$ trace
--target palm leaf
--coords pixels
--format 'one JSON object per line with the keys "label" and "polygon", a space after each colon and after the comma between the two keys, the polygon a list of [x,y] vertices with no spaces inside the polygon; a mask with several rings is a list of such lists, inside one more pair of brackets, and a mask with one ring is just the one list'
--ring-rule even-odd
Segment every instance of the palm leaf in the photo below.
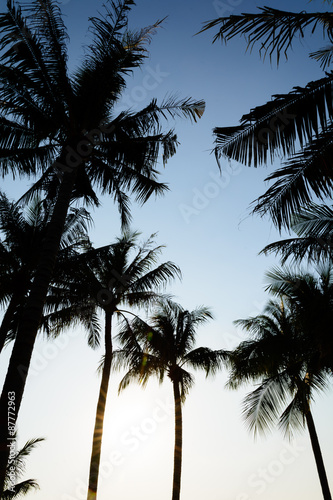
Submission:
{"label": "palm leaf", "polygon": [[283,11],[266,6],[258,9],[260,13],[249,14],[245,13],[238,15],[232,15],[228,17],[222,17],[206,23],[200,32],[216,27],[220,27],[213,40],[214,42],[219,39],[227,41],[236,36],[241,35],[245,35],[248,45],[248,49],[252,50],[256,44],[259,44],[259,53],[264,56],[268,55],[270,59],[276,53],[277,63],[279,63],[281,52],[287,57],[287,53],[292,47],[292,43],[296,36],[303,39],[305,28],[312,26],[312,33],[318,28],[322,29],[324,35],[327,34],[331,39],[333,28],[333,18],[332,13],[328,12],[324,13],[308,13],[304,11],[297,13]]}
{"label": "palm leaf", "polygon": [[[281,153],[285,156],[295,153],[295,144],[298,140],[301,145],[312,140],[314,135],[320,138],[320,131],[330,126],[333,113],[331,94],[333,74],[329,73],[326,77],[307,84],[305,88],[295,87],[290,93],[276,95],[267,103],[253,109],[241,118],[241,125],[233,127],[217,127],[213,130],[216,137],[215,155],[218,161],[223,156],[230,158],[245,164],[257,166],[266,163],[268,159],[272,162],[277,154]],[[323,134],[328,142],[331,133]]]}
{"label": "palm leaf", "polygon": [[255,437],[259,433],[265,434],[265,430],[270,430],[275,424],[278,418],[286,398],[286,392],[285,388],[289,381],[284,376],[284,374],[279,374],[278,376],[265,379],[257,389],[247,395],[243,403],[243,415],[246,423],[250,431],[254,433]]}
{"label": "palm leaf", "polygon": [[16,484],[10,489],[4,490],[1,496],[1,500],[11,500],[11,499],[20,497],[21,495],[24,496],[33,490],[39,489],[39,486],[36,480],[32,479],[28,479]]}
{"label": "palm leaf", "polygon": [[300,392],[297,392],[295,396],[290,403],[283,412],[280,417],[279,422],[279,428],[283,431],[284,435],[289,437],[293,437],[295,429],[299,429],[304,427],[304,412],[302,396]]}
{"label": "palm leaf", "polygon": [[330,45],[325,48],[320,49],[314,52],[310,53],[310,57],[314,59],[319,62],[323,70],[324,70],[331,64],[333,55],[333,46],[331,45]]}
{"label": "palm leaf", "polygon": [[205,370],[207,376],[211,375],[215,375],[226,363],[229,359],[229,352],[224,350],[213,350],[207,347],[200,347],[191,351],[184,356],[182,360],[181,364],[188,364],[197,370]]}
{"label": "palm leaf", "polygon": [[333,148],[331,141],[332,127],[330,126],[327,130],[323,131],[318,138],[313,140],[310,144],[299,153],[290,158],[281,169],[277,170],[265,180],[273,180],[277,179],[273,185],[267,190],[265,194],[259,197],[253,210],[254,213],[264,214],[269,213],[274,223],[280,230],[283,225],[289,226],[292,221],[293,214],[299,211],[305,206],[311,203],[313,194],[321,199],[331,196],[333,185],[333,173],[332,154]]}
{"label": "palm leaf", "polygon": [[[52,6],[48,0],[32,2],[25,10],[27,15],[23,16],[21,8],[16,6],[13,1],[7,1],[8,12],[0,15],[0,27],[3,35],[0,46],[2,53],[0,61],[13,68],[19,68],[21,79],[24,74],[29,81],[27,88],[36,89],[35,96],[40,108],[49,113],[56,123],[65,119],[63,94],[61,87],[64,78],[59,79],[59,71],[53,76],[51,68],[55,68],[54,53],[49,50],[50,44],[59,57],[59,49],[61,45],[62,64],[64,69],[64,54],[65,46],[62,42],[64,38],[61,34],[64,30],[57,6]],[[16,116],[25,113],[24,106],[16,107],[12,110]],[[55,36],[60,36],[57,43]],[[5,86],[5,92],[10,88]]]}
{"label": "palm leaf", "polygon": [[25,463],[26,459],[37,445],[45,439],[43,438],[37,438],[27,441],[25,444],[19,451],[15,453],[12,459],[11,463],[11,467],[13,467],[15,471],[15,475],[19,477],[24,473],[25,469]]}
{"label": "palm leaf", "polygon": [[326,205],[319,205],[311,203],[306,209],[302,209],[292,217],[291,228],[299,237],[282,240],[268,245],[259,253],[268,254],[272,253],[280,254],[282,266],[290,257],[295,263],[299,263],[303,258],[307,257],[308,261],[317,262],[326,258],[332,258],[331,252],[333,232],[333,210]]}

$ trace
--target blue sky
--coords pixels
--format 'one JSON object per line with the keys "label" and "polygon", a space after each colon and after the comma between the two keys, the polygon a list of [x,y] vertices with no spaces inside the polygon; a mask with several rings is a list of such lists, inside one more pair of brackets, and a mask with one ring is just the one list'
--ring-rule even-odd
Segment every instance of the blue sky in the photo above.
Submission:
{"label": "blue sky", "polygon": [[[274,165],[255,169],[225,162],[221,179],[213,154],[213,127],[237,124],[242,115],[255,106],[267,102],[272,94],[287,92],[295,85],[302,85],[323,75],[318,65],[308,58],[308,53],[323,45],[321,36],[308,36],[301,42],[296,41],[287,61],[282,59],[279,67],[268,61],[263,62],[256,51],[245,53],[245,40],[236,39],[227,44],[211,43],[214,31],[195,36],[205,21],[224,15],[250,12],[263,5],[292,10],[325,10],[325,4],[318,0],[309,3],[304,0],[282,1],[227,0],[218,2],[201,0],[191,1],[138,0],[130,16],[130,26],[140,28],[168,16],[148,47],[150,55],[142,69],[128,80],[128,87],[119,106],[139,109],[155,97],[160,101],[169,94],[206,100],[206,113],[196,125],[179,119],[168,124],[176,129],[180,143],[178,151],[165,168],[160,164],[161,178],[171,189],[162,199],[150,200],[143,208],[133,204],[133,229],[141,230],[143,239],[158,230],[157,243],[166,245],[162,259],[174,261],[182,269],[183,280],[169,289],[184,307],[191,308],[204,304],[212,308],[216,319],[199,331],[198,343],[216,348],[231,348],[245,337],[233,327],[232,320],[260,313],[267,298],[264,292],[264,272],[278,260],[257,255],[265,245],[278,239],[279,235],[269,220],[250,216],[248,206],[266,189],[265,178],[281,161],[277,159]],[[246,389],[232,393],[223,388],[228,375],[222,373],[211,381],[198,374],[196,386],[189,395],[184,408],[184,443],[182,500],[244,500],[266,498],[276,500],[286,496],[308,500],[320,497],[321,493],[307,434],[302,432],[293,442],[285,441],[279,431],[255,442],[244,426],[241,416],[241,401]],[[66,334],[53,345],[40,338],[37,344],[19,421],[19,443],[42,435],[47,439],[30,458],[27,474],[40,480],[41,490],[33,496],[37,500],[71,500],[84,498],[84,484],[87,480],[94,416],[99,384],[96,370],[101,354],[87,348],[83,333],[78,330]],[[166,382],[160,389],[153,381],[145,391],[133,386],[117,397],[118,374],[111,385],[103,446],[103,473],[100,483],[99,500],[110,498],[128,499],[167,500],[171,493],[173,434],[173,415],[170,409],[171,389]],[[102,9],[102,1],[65,0],[61,2],[70,37],[70,64],[73,69],[82,57],[81,45],[89,42],[87,18]],[[333,468],[332,424],[332,393],[319,397],[313,410],[329,476]],[[90,235],[96,246],[110,243],[120,232],[119,217],[112,202],[103,197],[101,207],[93,213],[95,223]],[[30,181],[5,179],[4,190],[14,199],[24,192]]]}

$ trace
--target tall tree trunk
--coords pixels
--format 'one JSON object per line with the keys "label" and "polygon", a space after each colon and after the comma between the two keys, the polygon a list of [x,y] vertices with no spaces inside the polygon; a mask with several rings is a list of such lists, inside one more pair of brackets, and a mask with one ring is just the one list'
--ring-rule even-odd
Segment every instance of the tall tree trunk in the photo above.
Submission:
{"label": "tall tree trunk", "polygon": [[19,302],[18,301],[15,292],[12,296],[6,311],[3,317],[0,328],[0,353],[1,353],[4,347],[11,322],[13,315]]}
{"label": "tall tree trunk", "polygon": [[34,345],[42,314],[44,304],[51,279],[70,202],[76,171],[64,174],[48,231],[41,253],[39,263],[28,300],[18,330],[0,400],[0,492],[3,492],[5,474],[9,456],[11,434],[9,428],[9,392],[12,396],[15,406],[11,405],[10,422],[11,426],[16,425]]}
{"label": "tall tree trunk", "polygon": [[89,500],[95,500],[97,495],[98,480],[101,452],[102,441],[104,420],[107,396],[111,369],[112,359],[112,312],[105,312],[105,358],[103,368],[98,401],[97,405],[93,438],[89,477],[89,484],[87,498]]}
{"label": "tall tree trunk", "polygon": [[331,500],[331,495],[328,482],[322,455],[317,434],[315,427],[313,418],[310,410],[308,410],[305,415],[311,442],[312,447],[316,463],[318,473],[323,494],[324,500]]}
{"label": "tall tree trunk", "polygon": [[173,486],[172,500],[179,500],[180,496],[181,479],[182,457],[182,411],[180,394],[179,383],[178,381],[173,381],[173,387],[175,407],[175,436],[174,459]]}

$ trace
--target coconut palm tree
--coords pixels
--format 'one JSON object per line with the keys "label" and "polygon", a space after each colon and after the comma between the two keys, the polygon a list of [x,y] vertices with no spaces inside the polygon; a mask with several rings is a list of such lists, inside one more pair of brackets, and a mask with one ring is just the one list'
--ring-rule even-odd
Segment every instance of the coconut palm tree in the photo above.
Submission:
{"label": "coconut palm tree", "polygon": [[[30,291],[39,259],[42,245],[52,213],[51,203],[47,199],[42,200],[38,197],[33,198],[28,205],[23,208],[8,200],[4,193],[0,193],[0,230],[4,237],[0,241],[0,252],[1,256],[0,267],[0,304],[6,308],[0,327],[0,353],[5,344],[15,339],[23,308]],[[82,208],[78,209],[72,208],[67,216],[60,246],[59,259],[54,277],[59,279],[61,266],[73,253],[90,248],[90,243],[87,234],[88,225],[91,220],[87,211]]]}
{"label": "coconut palm tree", "polygon": [[324,499],[331,500],[331,496],[319,442],[311,410],[311,404],[315,392],[326,389],[328,384],[328,370],[318,363],[317,356],[309,352],[308,340],[302,319],[302,312],[292,300],[281,296],[278,301],[269,301],[262,315],[234,322],[250,333],[251,339],[242,342],[230,355],[229,362],[231,366],[231,372],[228,384],[230,388],[236,388],[245,382],[256,382],[260,385],[252,392],[247,395],[243,404],[243,413],[250,430],[255,432],[263,432],[272,428],[278,420],[280,426],[287,434],[291,435],[294,429],[306,425],[308,429]]}
{"label": "coconut palm tree", "polygon": [[85,315],[89,317],[97,317],[100,310],[104,316],[104,355],[101,369],[102,374],[95,421],[90,468],[89,480],[88,499],[95,499],[97,494],[99,468],[102,443],[104,417],[113,356],[113,345],[112,324],[114,316],[127,308],[148,307],[161,297],[160,290],[171,280],[180,275],[180,269],[170,261],[157,265],[158,257],[162,250],[163,246],[155,246],[154,234],[143,244],[138,243],[139,233],[134,233],[127,232],[113,244],[103,248],[91,250],[84,254],[79,255],[67,264],[68,271],[63,275],[62,282],[67,283],[61,289],[53,289],[54,304],[58,311],[44,318],[47,328],[51,335],[57,335],[65,326],[71,326],[75,317]]}
{"label": "coconut palm tree", "polygon": [[[271,61],[275,55],[278,63],[282,54],[287,55],[297,37],[303,38],[308,27],[310,35],[321,29],[324,37],[328,39],[329,45],[310,54],[311,58],[317,60],[325,71],[323,78],[310,82],[304,87],[295,87],[287,94],[273,95],[271,101],[256,107],[242,117],[238,126],[218,127],[214,129],[216,140],[215,153],[218,161],[223,157],[231,158],[247,165],[259,166],[279,155],[286,159],[285,164],[266,179],[276,181],[256,202],[254,211],[260,214],[269,213],[274,223],[279,227],[290,224],[292,214],[308,204],[314,195],[322,199],[332,195],[333,182],[332,125],[333,111],[331,93],[333,74],[329,68],[332,62],[333,50],[333,21],[332,2],[328,1],[328,12],[287,12],[270,7],[259,8],[259,12],[221,17],[205,24],[203,30],[219,28],[213,39],[227,41],[237,36],[246,36],[248,50],[259,46],[259,52],[263,57],[268,56]],[[298,145],[302,148],[297,152]]]}
{"label": "coconut palm tree", "polygon": [[291,220],[291,228],[297,236],[296,238],[291,238],[272,243],[266,246],[260,253],[267,255],[272,253],[280,255],[282,266],[289,259],[294,263],[299,263],[305,258],[312,263],[317,264],[328,259],[332,262],[333,220],[333,211],[331,207],[324,205],[310,204],[306,209],[302,209],[293,216]]}
{"label": "coconut palm tree", "polygon": [[[37,438],[29,441],[18,451],[12,451],[10,462],[10,467],[7,467],[5,478],[4,490],[1,496],[1,500],[9,500],[20,497],[21,495],[25,495],[31,491],[39,488],[38,483],[33,479],[24,480],[18,483],[17,482],[18,478],[23,475],[25,468],[25,462],[27,457],[39,443],[43,441],[43,438]],[[15,443],[16,436],[14,436],[14,441],[10,442]]]}
{"label": "coconut palm tree", "polygon": [[143,110],[136,112],[124,110],[117,114],[115,108],[126,85],[126,77],[136,68],[142,65],[147,55],[146,45],[161,22],[132,33],[128,28],[128,13],[134,4],[132,0],[106,0],[105,15],[91,18],[90,41],[81,64],[70,76],[67,64],[67,47],[68,37],[58,4],[55,0],[33,0],[22,7],[8,0],[0,16],[0,167],[2,174],[28,175],[38,179],[32,191],[46,188],[54,205],[33,283],[16,337],[0,401],[0,492],[4,481],[4,472],[8,458],[6,412],[8,392],[15,391],[18,415],[26,380],[23,370],[27,375],[45,299],[51,279],[69,206],[74,199],[87,200],[98,205],[99,193],[111,196],[119,206],[123,225],[130,221],[129,195],[133,195],[138,202],[143,203],[153,194],[158,195],[166,192],[166,185],[158,181],[157,161],[162,153],[164,163],[176,152],[177,138],[172,130],[163,131],[164,119],[182,116],[196,121],[204,112],[204,103],[189,98],[181,100],[170,98],[158,105],[154,98]]}
{"label": "coconut palm tree", "polygon": [[173,485],[172,500],[180,500],[182,457],[182,405],[195,380],[186,367],[206,371],[206,376],[215,374],[221,367],[226,355],[225,351],[218,351],[205,347],[195,348],[197,327],[213,317],[208,307],[201,307],[191,311],[185,310],[178,304],[168,300],[160,303],[148,323],[137,317],[130,321],[124,318],[124,325],[117,337],[123,347],[116,354],[116,368],[124,366],[129,367],[128,371],[121,381],[119,391],[123,390],[131,381],[139,381],[144,387],[150,376],[157,375],[161,383],[166,373],[172,383],[175,407],[175,436]]}

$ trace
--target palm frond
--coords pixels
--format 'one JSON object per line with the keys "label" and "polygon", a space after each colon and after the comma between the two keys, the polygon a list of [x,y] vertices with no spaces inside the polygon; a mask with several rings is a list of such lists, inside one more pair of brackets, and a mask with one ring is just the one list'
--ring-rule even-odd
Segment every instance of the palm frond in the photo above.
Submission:
{"label": "palm frond", "polygon": [[293,214],[312,202],[313,195],[322,200],[331,195],[333,186],[333,173],[332,155],[333,147],[331,142],[332,126],[322,132],[318,138],[313,140],[309,145],[300,152],[293,156],[286,162],[284,167],[273,172],[266,180],[273,180],[277,179],[273,185],[267,190],[265,194],[259,197],[252,212],[262,215],[269,213],[274,223],[280,230],[282,226],[291,226]]}
{"label": "palm frond", "polygon": [[247,46],[251,51],[255,45],[259,44],[259,51],[264,57],[268,55],[271,60],[275,53],[278,64],[282,52],[287,58],[287,53],[292,47],[292,43],[296,37],[303,38],[305,29],[312,26],[312,34],[317,28],[321,28],[325,37],[326,33],[331,40],[333,28],[333,18],[332,13],[328,12],[324,13],[308,13],[304,11],[297,13],[284,11],[264,6],[266,7],[258,7],[259,13],[245,13],[238,15],[232,15],[228,17],[222,17],[206,23],[201,32],[212,28],[219,27],[219,30],[213,38],[214,42],[219,39],[225,41],[229,40],[238,35],[244,35],[247,41]]}
{"label": "palm frond", "polygon": [[289,266],[280,267],[275,266],[265,273],[265,276],[268,283],[265,289],[276,296],[284,295],[288,297],[292,297],[299,292],[301,288],[304,289],[313,283],[313,276],[310,274],[296,271]]}
{"label": "palm frond", "polygon": [[[138,279],[134,281],[134,283],[129,285],[129,294],[133,293],[134,294],[146,291],[148,292],[152,290],[159,290],[177,277],[180,278],[181,276],[181,272],[179,266],[169,261],[159,265],[154,269],[146,273],[142,276],[138,277]],[[143,266],[148,262],[143,262],[142,264]],[[141,271],[145,271],[144,266]],[[141,259],[140,263],[143,261]]]}
{"label": "palm frond", "polygon": [[[0,19],[0,27],[3,34],[0,46],[2,53],[0,62],[11,68],[20,70],[18,82],[23,78],[27,81],[25,86],[17,87],[16,94],[19,99],[23,89],[29,89],[33,94],[29,101],[34,100],[40,110],[39,117],[47,113],[53,118],[54,124],[66,121],[66,115],[64,107],[64,95],[60,88],[68,81],[63,73],[65,60],[65,40],[66,36],[60,15],[58,6],[51,4],[49,0],[36,0],[26,7],[23,15],[21,8],[16,6],[14,2],[7,2],[7,13],[1,14]],[[13,107],[13,116],[20,117],[25,115],[25,106]],[[4,92],[12,91],[13,87],[3,86]],[[41,123],[36,120],[34,124],[38,130]],[[48,120],[48,131],[52,121]],[[51,73],[57,68],[56,74]],[[58,70],[61,61],[61,71]],[[27,102],[27,90],[25,94]]]}
{"label": "palm frond", "polygon": [[[85,127],[84,121],[90,116],[96,127],[101,119],[106,119],[111,106],[116,102],[126,85],[124,77],[135,68],[140,66],[146,56],[145,44],[149,43],[151,37],[155,32],[161,21],[157,21],[154,25],[135,33],[129,32],[127,28],[129,11],[134,2],[118,0],[117,2],[110,1],[104,5],[105,11],[104,16],[90,18],[92,39],[87,51],[84,63],[74,78],[75,92],[77,97],[78,111],[84,113],[83,120],[83,127]],[[84,109],[80,110],[80,105],[84,105]],[[87,96],[90,101],[87,106]]]}
{"label": "palm frond", "polygon": [[322,69],[324,70],[331,64],[333,55],[333,46],[331,45],[330,45],[326,47],[318,50],[314,52],[310,53],[310,57],[319,62]]}
{"label": "palm frond", "polygon": [[195,381],[193,375],[189,373],[189,372],[182,368],[179,368],[177,376],[178,382],[179,380],[180,390],[180,398],[182,403],[184,403],[186,399],[186,396],[189,394],[190,390],[193,386]]}
{"label": "palm frond", "polygon": [[279,422],[279,427],[283,432],[285,436],[290,438],[293,437],[295,430],[299,429],[304,428],[304,409],[303,404],[302,397],[300,392],[298,392],[283,412],[280,417]]}
{"label": "palm frond", "polygon": [[291,229],[300,237],[287,239],[275,242],[266,246],[260,253],[265,255],[273,253],[280,255],[282,266],[290,257],[292,262],[298,263],[306,257],[308,261],[315,263],[327,258],[332,259],[333,218],[333,210],[326,205],[319,205],[311,203],[305,210],[304,208],[292,216]]}
{"label": "palm frond", "polygon": [[[273,95],[271,100],[264,105],[258,106],[242,117],[240,126],[231,127],[218,127],[214,128],[215,140],[215,155],[218,161],[223,157],[227,157],[248,165],[258,166],[267,163],[268,160],[273,161],[278,154],[288,156],[295,153],[295,146],[298,140],[301,146],[313,140],[314,135],[319,138],[322,131],[331,125],[333,114],[331,95],[332,89],[333,74],[329,73],[326,77],[309,83],[304,87],[294,87],[292,91],[287,94],[281,94]],[[330,133],[325,136],[329,142]]]}
{"label": "palm frond", "polygon": [[190,98],[179,99],[175,96],[169,96],[161,103],[160,107],[156,107],[155,112],[161,113],[166,119],[169,114],[172,118],[179,117],[184,117],[189,119],[195,122],[203,116],[205,109],[205,102],[202,100],[196,101]]}
{"label": "palm frond", "polygon": [[52,78],[53,82],[57,82],[58,99],[60,98],[66,106],[71,96],[71,90],[67,73],[67,44],[69,39],[61,14],[59,5],[50,0],[33,0],[31,5],[35,14],[31,18],[30,24],[35,33],[38,33],[39,38],[43,44],[44,52],[47,58],[46,64],[48,73]]}
{"label": "palm frond", "polygon": [[25,463],[26,459],[37,445],[43,441],[44,441],[44,438],[36,438],[28,441],[25,444],[19,451],[15,453],[11,461],[11,466],[15,472],[15,477],[20,477],[24,473],[25,469]]}
{"label": "palm frond", "polygon": [[205,370],[207,376],[211,375],[215,375],[223,366],[225,366],[229,359],[229,352],[224,350],[213,350],[207,347],[199,347],[187,353],[183,358],[181,364],[188,364],[197,370]]}
{"label": "palm frond", "polygon": [[302,209],[294,215],[291,226],[292,229],[299,237],[313,235],[311,236],[318,235],[319,238],[327,234],[333,233],[333,209],[326,205],[320,205],[312,203],[304,209]]}
{"label": "palm frond", "polygon": [[4,490],[1,497],[1,500],[9,500],[20,497],[20,496],[24,496],[33,490],[35,490],[39,489],[39,486],[36,480],[32,479],[28,479],[16,484],[10,489]]}
{"label": "palm frond", "polygon": [[213,318],[212,312],[209,307],[202,306],[198,307],[192,311],[181,311],[176,315],[177,320],[176,335],[175,341],[177,348],[177,353],[181,356],[192,349],[195,344],[196,338],[196,330],[198,326],[205,323]]}
{"label": "palm frond", "polygon": [[259,433],[265,434],[265,430],[270,430],[275,424],[279,416],[286,398],[286,384],[289,382],[284,378],[283,374],[279,374],[279,376],[265,379],[257,389],[247,395],[243,402],[243,415],[246,423],[250,431],[254,433],[255,437]]}
{"label": "palm frond", "polygon": [[279,256],[281,264],[285,265],[289,258],[291,264],[300,264],[302,260],[307,258],[308,262],[318,263],[321,259],[332,258],[332,245],[331,238],[314,237],[310,236],[311,237],[296,238],[284,239],[267,245],[259,254],[269,255],[270,254],[274,254]]}
{"label": "palm frond", "polygon": [[74,244],[85,241],[87,250],[90,247],[89,239],[87,233],[89,228],[93,222],[92,218],[89,212],[83,208],[76,208],[72,207],[66,219],[64,229],[61,240],[60,249],[68,248]]}

